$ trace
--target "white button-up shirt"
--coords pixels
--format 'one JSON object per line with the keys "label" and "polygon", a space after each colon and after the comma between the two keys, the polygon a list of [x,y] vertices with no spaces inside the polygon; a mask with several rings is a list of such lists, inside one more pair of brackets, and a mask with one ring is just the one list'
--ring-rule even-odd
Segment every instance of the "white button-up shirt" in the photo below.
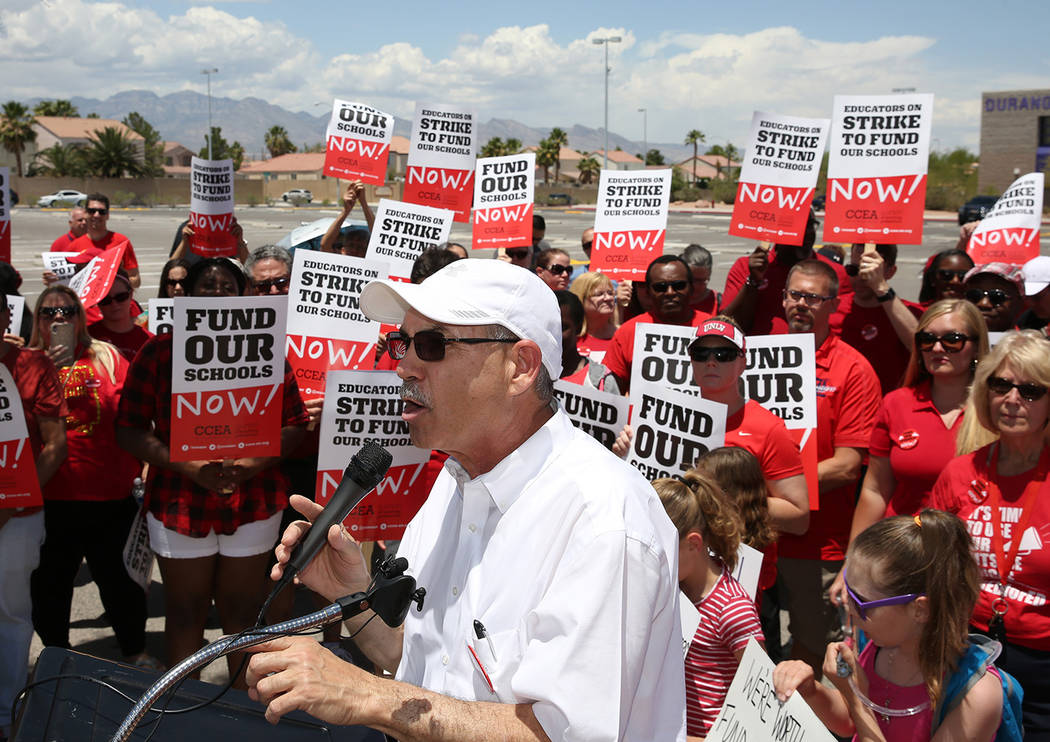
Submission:
{"label": "white button-up shirt", "polygon": [[[422,508],[409,524],[397,554],[408,559],[411,573],[428,592],[422,613],[412,609],[404,625],[404,646],[396,678],[447,695],[468,700],[532,703],[536,717],[551,740],[637,740],[646,742],[684,739],[684,674],[679,620],[677,572],[678,536],[652,487],[634,469],[579,431],[560,410],[537,432],[490,471],[472,480],[458,463],[450,458]],[[474,621],[482,622],[492,642],[476,637]]]}

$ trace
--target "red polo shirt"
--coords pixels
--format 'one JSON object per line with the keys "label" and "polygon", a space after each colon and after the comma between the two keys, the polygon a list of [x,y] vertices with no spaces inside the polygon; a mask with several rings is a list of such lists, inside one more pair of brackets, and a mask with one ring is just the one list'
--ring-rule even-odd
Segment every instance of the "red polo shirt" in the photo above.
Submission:
{"label": "red polo shirt", "polygon": [[[857,351],[834,335],[830,335],[815,352],[817,397],[817,461],[823,461],[832,457],[837,447],[868,448],[881,400],[881,395],[877,376],[868,361]],[[818,511],[812,511],[808,532],[802,536],[783,534],[779,541],[780,555],[784,557],[833,561],[844,559],[856,500],[856,480],[840,487],[820,494]]]}
{"label": "red polo shirt", "polygon": [[73,241],[77,239],[70,231],[54,240],[50,248],[50,252],[72,252],[70,246]]}
{"label": "red polo shirt", "polygon": [[[871,307],[862,307],[854,303],[855,293],[841,298],[838,309],[830,318],[831,331],[869,359],[878,359],[875,369],[884,395],[899,388],[910,357],[910,346],[901,342],[883,305]],[[901,300],[917,319],[924,311],[921,306]]]}
{"label": "red polo shirt", "polygon": [[[616,376],[625,381],[624,387],[629,386],[631,374],[635,336],[637,326],[642,323],[657,324],[661,323],[651,314],[647,312],[639,315],[627,321],[617,329],[609,345],[602,363]],[[691,315],[687,322],[675,323],[663,323],[685,326],[697,327],[712,315],[691,308]]]}
{"label": "red polo shirt", "polygon": [[126,241],[128,243],[122,258],[122,267],[128,271],[139,267],[131,242],[125,235],[114,232],[107,232],[105,237],[97,241],[91,239],[89,234],[85,234],[71,242],[66,251],[73,252],[81,252],[93,248],[102,251],[115,247]]}

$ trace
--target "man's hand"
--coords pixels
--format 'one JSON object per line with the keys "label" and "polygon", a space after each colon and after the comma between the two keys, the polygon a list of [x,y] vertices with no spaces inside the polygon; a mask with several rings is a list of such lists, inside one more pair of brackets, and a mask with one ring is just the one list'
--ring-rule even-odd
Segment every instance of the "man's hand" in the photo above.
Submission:
{"label": "man's hand", "polygon": [[623,280],[617,285],[616,292],[616,303],[622,308],[626,308],[630,304],[633,288],[633,282],[629,280]]}
{"label": "man's hand", "polygon": [[20,348],[25,346],[25,339],[19,335],[8,333],[4,333],[3,337],[3,341],[7,342],[16,346]]}
{"label": "man's hand", "polygon": [[344,215],[349,215],[358,199],[359,192],[363,192],[363,185],[358,181],[354,181],[349,184],[343,196],[343,211]]}
{"label": "man's hand", "polygon": [[872,291],[877,295],[885,294],[890,288],[885,276],[885,264],[881,255],[874,250],[861,255],[858,267],[858,277],[865,282]]}
{"label": "man's hand", "polygon": [[749,277],[756,283],[761,283],[768,269],[769,264],[768,249],[758,245],[749,257],[748,261]]}
{"label": "man's hand", "polygon": [[44,271],[42,274],[42,280],[45,286],[48,287],[60,280],[57,274],[52,271]]}

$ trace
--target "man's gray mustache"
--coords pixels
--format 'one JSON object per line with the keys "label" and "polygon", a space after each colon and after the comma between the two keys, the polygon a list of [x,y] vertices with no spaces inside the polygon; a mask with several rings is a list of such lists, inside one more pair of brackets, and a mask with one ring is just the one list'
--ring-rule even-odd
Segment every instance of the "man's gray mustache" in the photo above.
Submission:
{"label": "man's gray mustache", "polygon": [[415,382],[407,381],[402,384],[400,391],[400,395],[403,401],[409,401],[428,408],[431,406],[429,398],[423,392]]}

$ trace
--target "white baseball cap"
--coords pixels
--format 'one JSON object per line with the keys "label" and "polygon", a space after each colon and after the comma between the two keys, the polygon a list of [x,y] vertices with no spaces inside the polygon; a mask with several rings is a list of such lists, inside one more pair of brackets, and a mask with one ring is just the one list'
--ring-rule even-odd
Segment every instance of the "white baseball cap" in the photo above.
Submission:
{"label": "white baseball cap", "polygon": [[1022,269],[1022,274],[1024,281],[1024,291],[1027,296],[1033,296],[1041,291],[1050,284],[1050,256],[1038,256],[1025,263]]}
{"label": "white baseball cap", "polygon": [[463,259],[451,263],[428,277],[422,284],[412,284],[385,279],[375,280],[365,286],[360,297],[361,310],[372,320],[401,325],[408,308],[438,323],[458,326],[481,325],[501,325],[519,337],[535,342],[541,350],[543,363],[553,380],[560,378],[562,359],[561,313],[554,293],[535,273],[504,261],[484,259]]}

